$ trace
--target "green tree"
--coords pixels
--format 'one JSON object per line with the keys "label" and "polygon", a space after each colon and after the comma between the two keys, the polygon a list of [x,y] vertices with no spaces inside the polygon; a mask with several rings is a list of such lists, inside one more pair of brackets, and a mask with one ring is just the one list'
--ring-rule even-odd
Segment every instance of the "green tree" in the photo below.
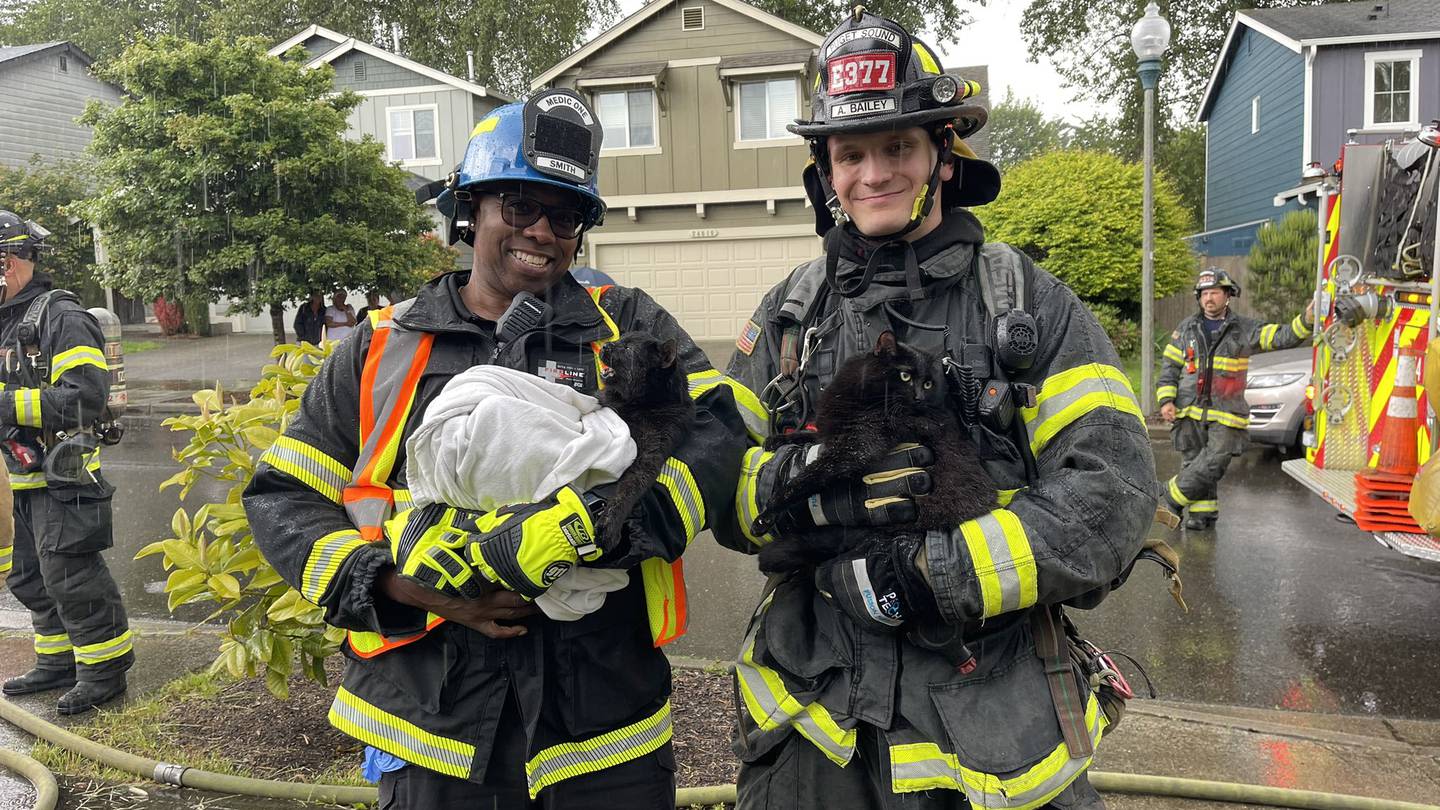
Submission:
{"label": "green tree", "polygon": [[[920,3],[913,0],[881,0],[864,4],[867,11],[895,20],[924,39],[933,47],[941,47],[942,43],[958,43],[965,26],[972,20],[968,7],[984,5],[986,0],[939,0],[933,3]],[[857,5],[850,0],[754,0],[751,5],[823,35],[833,29]]]}
{"label": "green tree", "polygon": [[8,16],[0,9],[0,41],[17,44],[69,39],[102,62],[117,58],[133,42],[167,34],[196,42],[261,35],[271,45],[313,23],[390,50],[393,34],[399,34],[402,55],[461,78],[467,75],[467,50],[476,55],[475,81],[511,94],[525,93],[530,79],[578,47],[592,26],[609,24],[618,12],[618,0],[532,0],[523,4],[492,0],[447,5],[413,0],[360,0],[343,4],[322,0],[109,0],[102,4],[87,0],[17,0]]}
{"label": "green tree", "polygon": [[[1117,306],[1127,318],[1138,314],[1141,285],[1142,215],[1142,167],[1102,153],[1070,150],[1048,153],[1016,166],[1005,175],[999,199],[977,210],[986,227],[987,237],[1010,244],[1023,251],[1070,286],[1083,300]],[[1181,238],[1191,227],[1189,215],[1167,177],[1157,173],[1155,191],[1155,290],[1157,299],[1184,287],[1193,271],[1191,251]]]}
{"label": "green tree", "polygon": [[104,306],[104,289],[94,280],[95,251],[92,231],[88,223],[82,220],[71,221],[73,204],[86,196],[88,178],[80,162],[41,163],[37,157],[22,168],[0,167],[0,209],[9,210],[50,230],[53,235],[46,243],[53,248],[42,255],[40,268],[54,277],[56,285],[77,293],[87,306]]}
{"label": "green tree", "polygon": [[1258,313],[1270,322],[1285,322],[1304,309],[1314,291],[1317,255],[1317,223],[1315,211],[1307,209],[1289,212],[1277,222],[1272,220],[1260,228],[1248,258],[1248,295]]}
{"label": "green tree", "polygon": [[1067,144],[1069,126],[1059,119],[1048,117],[1030,98],[1016,98],[1008,88],[1004,99],[990,109],[987,128],[991,152],[990,159],[1002,172],[1017,164],[1036,156],[1064,148]]}
{"label": "green tree", "polygon": [[77,207],[104,232],[109,261],[100,269],[107,283],[146,298],[177,295],[192,302],[233,299],[237,309],[254,313],[270,309],[277,343],[284,343],[283,306],[321,289],[408,289],[416,279],[447,270],[449,258],[423,237],[433,224],[405,186],[405,172],[384,162],[380,143],[345,140],[346,116],[360,101],[354,93],[334,93],[330,69],[306,70],[301,59],[269,57],[264,40],[255,38],[199,44],[169,37],[137,44],[99,70],[100,76],[125,90],[125,100],[115,109],[93,101],[81,121],[95,130],[90,149],[98,182],[94,194]]}
{"label": "green tree", "polygon": [[[1121,98],[1126,122],[1138,122],[1140,90],[1136,72],[1136,61],[1129,40],[1130,29],[1143,15],[1148,0],[1098,0],[1082,3],[1071,0],[1029,0],[1021,19],[1021,31],[1031,53],[1050,55],[1065,82],[1078,93],[1105,98]],[[1172,123],[1192,120],[1236,10],[1318,4],[1342,0],[1159,0],[1160,11],[1172,25],[1172,40],[1160,86],[1157,108],[1162,119]]]}

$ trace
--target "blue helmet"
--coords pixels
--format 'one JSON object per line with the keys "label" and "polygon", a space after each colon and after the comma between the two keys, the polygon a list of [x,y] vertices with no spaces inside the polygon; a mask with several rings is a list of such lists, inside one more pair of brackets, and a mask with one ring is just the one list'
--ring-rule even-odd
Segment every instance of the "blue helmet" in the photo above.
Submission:
{"label": "blue helmet", "polygon": [[450,244],[460,239],[473,243],[473,230],[469,211],[461,203],[469,201],[469,191],[490,183],[513,181],[544,184],[577,192],[582,201],[586,230],[603,223],[606,206],[597,190],[597,172],[603,131],[596,116],[580,96],[567,89],[546,90],[528,100],[496,108],[473,128],[463,160],[445,180],[425,186],[416,195],[422,202],[434,198],[438,209],[450,220]]}

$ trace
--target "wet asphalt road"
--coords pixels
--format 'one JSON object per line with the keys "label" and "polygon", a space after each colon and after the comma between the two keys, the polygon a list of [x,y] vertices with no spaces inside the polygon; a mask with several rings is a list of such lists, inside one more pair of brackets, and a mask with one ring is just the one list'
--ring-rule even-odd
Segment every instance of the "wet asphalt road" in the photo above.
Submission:
{"label": "wet asphalt road", "polygon": [[[1273,453],[1255,448],[1235,461],[1221,488],[1222,517],[1217,531],[1179,535],[1188,615],[1174,606],[1157,567],[1147,565],[1096,611],[1072,613],[1084,633],[1101,646],[1128,652],[1147,669],[1161,698],[1302,711],[1355,713],[1440,720],[1440,565],[1411,559],[1386,549],[1350,525],[1336,521],[1330,508],[1282,473]],[[133,430],[119,447],[106,449],[105,470],[116,487],[117,546],[109,555],[132,616],[168,619],[158,558],[130,560],[138,548],[165,535],[178,502],[173,490],[157,494],[158,484],[174,473],[167,430]],[[673,653],[708,659],[731,659],[763,582],[748,557],[728,551],[702,534],[685,557],[691,620],[690,634],[669,648]],[[1174,473],[1179,458],[1162,442],[1155,448],[1161,478]],[[188,499],[191,509],[224,493],[220,486],[199,486]],[[209,611],[191,606],[177,618],[199,621]],[[0,592],[0,607],[19,607],[8,592]]]}

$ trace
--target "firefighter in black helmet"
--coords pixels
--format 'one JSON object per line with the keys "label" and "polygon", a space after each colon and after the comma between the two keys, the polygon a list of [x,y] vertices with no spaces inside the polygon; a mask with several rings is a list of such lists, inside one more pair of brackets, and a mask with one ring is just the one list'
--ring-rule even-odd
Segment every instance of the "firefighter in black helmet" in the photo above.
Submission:
{"label": "firefighter in black helmet", "polygon": [[872,810],[978,807],[1098,807],[1101,800],[1083,776],[1113,706],[1101,679],[1094,683],[1064,654],[1062,602],[1098,602],[1141,548],[1142,533],[1154,514],[1153,463],[1138,404],[1104,332],[1071,291],[1012,247],[986,242],[981,224],[965,207],[988,204],[1000,190],[999,174],[964,144],[987,120],[974,83],[944,71],[933,51],[893,21],[856,9],[822,43],[812,109],[790,129],[808,139],[814,160],[803,172],[826,254],[802,265],[768,293],[740,336],[728,373],[755,393],[768,409],[771,437],[815,423],[817,401],[849,359],[886,349],[887,334],[946,360],[949,399],[1001,494],[996,507],[974,520],[926,533],[907,526],[930,489],[931,449],[902,444],[866,473],[756,524],[783,486],[827,447],[754,447],[747,452],[737,503],[739,534],[717,527],[720,542],[749,552],[820,529],[846,528],[857,542],[812,570],[776,569],[747,631],[736,668],[739,703],[739,810],[845,807]]}
{"label": "firefighter in black helmet", "polygon": [[1231,312],[1230,301],[1240,296],[1240,287],[1222,268],[1210,267],[1199,273],[1194,288],[1199,310],[1179,323],[1163,353],[1156,392],[1161,417],[1171,425],[1172,443],[1183,459],[1182,471],[1164,483],[1166,506],[1178,515],[1187,512],[1185,527],[1200,531],[1213,526],[1219,516],[1218,485],[1232,458],[1246,449],[1249,408],[1245,395],[1249,358],[1254,353],[1291,348],[1309,337],[1314,303],[1287,324],[1265,322]]}
{"label": "firefighter in black helmet", "polygon": [[[8,211],[0,211],[0,359],[0,436],[14,493],[15,538],[13,568],[7,581],[11,591],[32,613],[37,664],[29,672],[5,681],[0,691],[9,696],[66,688],[57,703],[60,714],[80,714],[120,695],[126,689],[126,672],[133,663],[132,640],[119,590],[100,553],[112,545],[111,486],[100,473],[99,446],[93,428],[105,410],[110,379],[99,322],[69,292],[54,289],[51,277],[36,268],[49,231]],[[0,574],[9,566],[9,560],[0,559]]]}

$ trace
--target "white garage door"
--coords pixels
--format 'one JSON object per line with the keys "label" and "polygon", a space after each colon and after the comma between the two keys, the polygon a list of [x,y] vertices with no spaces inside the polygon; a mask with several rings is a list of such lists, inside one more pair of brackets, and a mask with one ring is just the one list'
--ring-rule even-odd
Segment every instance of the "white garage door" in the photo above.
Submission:
{"label": "white garage door", "polygon": [[797,265],[820,254],[820,240],[814,236],[725,239],[595,245],[595,266],[623,285],[642,288],[674,315],[695,340],[734,340],[767,291]]}

